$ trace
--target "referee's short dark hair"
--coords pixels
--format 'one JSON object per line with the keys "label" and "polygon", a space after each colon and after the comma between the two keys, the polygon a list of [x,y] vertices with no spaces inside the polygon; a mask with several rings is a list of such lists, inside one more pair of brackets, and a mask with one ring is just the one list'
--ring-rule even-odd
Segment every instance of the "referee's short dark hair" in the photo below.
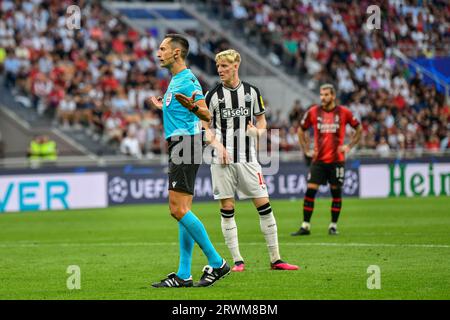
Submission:
{"label": "referee's short dark hair", "polygon": [[172,48],[176,47],[180,49],[181,51],[181,56],[184,60],[186,58],[189,52],[189,43],[187,39],[183,36],[179,34],[171,33],[165,35],[165,38],[170,38],[170,41]]}

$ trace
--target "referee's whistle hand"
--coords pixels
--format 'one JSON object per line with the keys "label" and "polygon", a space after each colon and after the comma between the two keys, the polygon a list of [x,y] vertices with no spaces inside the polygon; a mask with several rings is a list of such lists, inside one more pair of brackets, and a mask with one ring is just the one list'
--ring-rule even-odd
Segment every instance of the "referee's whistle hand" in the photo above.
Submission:
{"label": "referee's whistle hand", "polygon": [[151,107],[154,108],[161,109],[162,107],[162,102],[163,98],[161,96],[157,97],[153,96],[147,100]]}

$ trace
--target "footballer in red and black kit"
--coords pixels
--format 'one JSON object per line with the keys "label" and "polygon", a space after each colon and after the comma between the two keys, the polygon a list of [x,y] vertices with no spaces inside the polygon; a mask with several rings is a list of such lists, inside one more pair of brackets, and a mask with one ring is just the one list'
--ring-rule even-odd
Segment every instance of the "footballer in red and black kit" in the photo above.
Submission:
{"label": "footballer in red and black kit", "polygon": [[[300,145],[305,154],[305,158],[310,165],[307,189],[304,199],[303,210],[304,220],[299,230],[290,234],[294,236],[301,235],[309,235],[311,227],[310,222],[314,207],[315,196],[320,185],[324,185],[329,184],[332,198],[331,217],[331,222],[328,229],[330,235],[338,235],[337,224],[342,205],[342,186],[344,182],[344,169],[345,155],[359,142],[361,135],[361,125],[349,109],[344,106],[335,104],[336,94],[334,87],[330,84],[325,84],[320,87],[320,93],[321,105],[314,105],[310,107],[303,117],[298,133]],[[347,124],[356,130],[348,144],[344,144]],[[310,151],[310,145],[305,133],[311,126],[313,130],[314,142],[314,149]]]}

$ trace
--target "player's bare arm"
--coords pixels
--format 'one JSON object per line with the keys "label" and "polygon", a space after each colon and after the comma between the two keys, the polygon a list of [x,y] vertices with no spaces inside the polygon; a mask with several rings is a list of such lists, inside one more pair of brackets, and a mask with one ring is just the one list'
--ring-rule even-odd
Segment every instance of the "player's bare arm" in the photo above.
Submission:
{"label": "player's bare arm", "polygon": [[267,132],[267,124],[266,119],[264,114],[260,114],[262,115],[255,116],[256,120],[256,126],[251,122],[248,123],[247,128],[247,135],[256,138],[256,142],[257,150],[259,150],[260,142],[259,138],[263,137]]}
{"label": "player's bare arm", "polygon": [[260,137],[264,134],[266,133],[267,123],[266,119],[264,114],[259,115],[255,116],[256,120],[256,126],[251,122],[248,123],[247,128],[247,135],[254,137]]}
{"label": "player's bare arm", "polygon": [[354,146],[358,144],[361,138],[362,132],[362,127],[360,124],[355,130],[351,138],[351,140],[349,144],[340,146],[339,149],[340,152],[348,153]]}
{"label": "player's bare arm", "polygon": [[308,137],[307,137],[305,132],[300,126],[298,129],[298,134],[299,142],[301,149],[308,157],[313,157],[314,155],[314,150],[310,150],[310,145]]}
{"label": "player's bare arm", "polygon": [[205,131],[205,141],[207,145],[210,145],[217,150],[221,164],[225,165],[230,163],[231,159],[231,158],[225,147],[215,138],[215,135],[210,128],[209,123],[210,122],[202,121],[202,125]]}
{"label": "player's bare arm", "polygon": [[196,93],[194,92],[191,98],[179,93],[175,94],[175,97],[179,103],[192,112],[199,118],[203,121],[208,122],[208,124],[211,120],[211,115],[207,107],[204,99],[199,100],[195,102],[195,97]]}

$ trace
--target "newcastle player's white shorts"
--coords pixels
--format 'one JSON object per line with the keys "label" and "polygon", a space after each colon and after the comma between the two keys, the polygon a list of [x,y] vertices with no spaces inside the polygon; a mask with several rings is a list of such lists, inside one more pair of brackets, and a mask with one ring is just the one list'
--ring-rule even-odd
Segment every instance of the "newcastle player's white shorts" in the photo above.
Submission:
{"label": "newcastle player's white shorts", "polygon": [[236,193],[240,199],[248,199],[268,197],[268,191],[262,173],[262,169],[259,163],[255,162],[245,163],[232,163],[227,165],[217,164],[211,164],[211,168],[213,191],[214,199],[216,200],[234,198]]}

